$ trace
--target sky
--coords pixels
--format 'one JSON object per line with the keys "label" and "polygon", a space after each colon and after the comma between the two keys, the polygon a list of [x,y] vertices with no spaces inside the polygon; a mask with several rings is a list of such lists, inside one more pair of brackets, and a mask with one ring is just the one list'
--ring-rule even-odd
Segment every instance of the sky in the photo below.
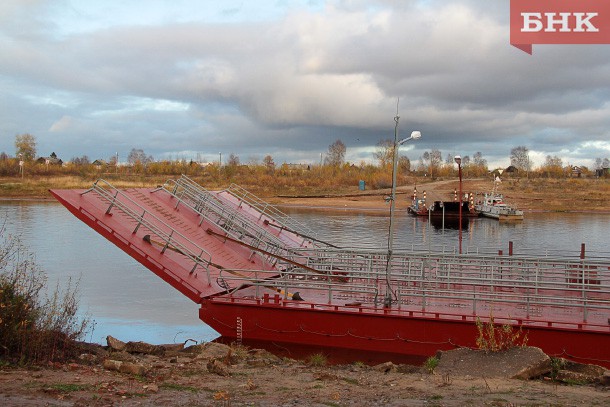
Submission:
{"label": "sky", "polygon": [[398,114],[400,139],[419,129],[423,138],[405,143],[399,151],[413,162],[432,149],[440,150],[444,159],[449,155],[471,156],[480,151],[491,167],[509,166],[512,147],[527,146],[534,165],[541,165],[547,155],[560,157],[564,164],[594,166],[594,159],[610,157],[610,45],[535,45],[531,56],[509,45],[509,0],[327,0],[198,1],[180,0],[1,0],[0,11],[0,151],[15,156],[15,135],[26,133],[36,136],[38,155],[47,156],[53,152],[65,161],[82,156],[106,160],[118,153],[121,163],[135,147],[158,160],[173,159],[216,161],[235,153],[242,163],[260,162],[268,154],[278,163],[318,163],[337,138],[347,146],[346,160],[356,164],[373,161],[377,142],[394,137],[394,117]]}

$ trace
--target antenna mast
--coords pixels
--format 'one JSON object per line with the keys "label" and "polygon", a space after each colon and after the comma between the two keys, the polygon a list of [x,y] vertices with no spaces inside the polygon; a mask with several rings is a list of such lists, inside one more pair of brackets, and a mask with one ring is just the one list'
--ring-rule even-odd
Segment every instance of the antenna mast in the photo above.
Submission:
{"label": "antenna mast", "polygon": [[396,194],[397,172],[397,152],[399,145],[398,141],[399,115],[399,97],[397,101],[396,116],[394,117],[395,127],[393,149],[392,186],[390,199],[390,219],[388,237],[388,250],[386,266],[386,291],[384,301],[384,306],[388,308],[392,305],[394,294],[391,287],[391,266],[393,250],[394,221],[394,217]]}

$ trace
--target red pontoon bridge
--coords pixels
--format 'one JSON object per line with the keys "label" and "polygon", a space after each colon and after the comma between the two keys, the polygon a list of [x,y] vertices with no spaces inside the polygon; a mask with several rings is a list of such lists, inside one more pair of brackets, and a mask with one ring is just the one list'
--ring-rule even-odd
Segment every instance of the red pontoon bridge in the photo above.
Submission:
{"label": "red pontoon bridge", "polygon": [[315,232],[234,184],[221,192],[211,192],[184,176],[158,188],[118,189],[100,179],[89,190],[51,190],[52,194],[77,217],[200,306],[199,317],[224,337],[236,340],[344,350],[358,353],[357,360],[366,360],[362,355],[401,361],[418,362],[440,350],[475,346],[477,317],[484,323],[493,318],[495,323],[512,325],[528,334],[528,345],[540,347],[549,355],[610,367],[610,260],[543,256],[505,256],[490,254],[458,254],[454,252],[395,251],[388,257],[388,251],[342,248],[319,240]]}

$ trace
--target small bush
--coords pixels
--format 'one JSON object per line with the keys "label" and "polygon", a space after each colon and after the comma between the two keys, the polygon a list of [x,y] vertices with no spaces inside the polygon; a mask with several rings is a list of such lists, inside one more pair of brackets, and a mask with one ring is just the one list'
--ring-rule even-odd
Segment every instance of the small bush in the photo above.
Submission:
{"label": "small bush", "polygon": [[496,352],[505,350],[520,346],[523,347],[527,345],[528,338],[526,333],[523,333],[522,328],[516,329],[512,326],[507,324],[501,325],[495,325],[493,316],[490,316],[490,320],[484,324],[478,317],[476,323],[478,335],[476,342],[478,348],[490,352]]}
{"label": "small bush", "polygon": [[308,365],[316,367],[322,367],[327,365],[328,361],[327,357],[323,354],[321,353],[317,353],[309,356],[307,360]]}
{"label": "small bush", "polygon": [[424,366],[429,373],[433,373],[439,363],[439,359],[437,357],[433,356],[431,357],[429,357],[424,364]]}
{"label": "small bush", "polygon": [[35,263],[33,254],[28,251],[18,239],[6,235],[4,228],[0,226],[0,359],[7,361],[25,363],[35,363],[66,359],[74,355],[76,348],[75,341],[85,335],[88,319],[79,320],[77,316],[78,304],[77,296],[79,284],[73,284],[70,279],[62,290],[58,284],[53,292],[47,295],[46,290],[47,276]]}
{"label": "small bush", "polygon": [[566,365],[566,360],[562,358],[551,357],[551,370],[550,375],[553,380],[556,379],[557,375],[559,371],[564,369]]}

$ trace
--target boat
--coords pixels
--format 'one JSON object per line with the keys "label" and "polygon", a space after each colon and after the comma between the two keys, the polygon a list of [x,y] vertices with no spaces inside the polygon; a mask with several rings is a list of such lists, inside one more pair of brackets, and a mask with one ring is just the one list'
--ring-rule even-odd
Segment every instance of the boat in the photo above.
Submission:
{"label": "boat", "polygon": [[155,188],[118,188],[100,178],[88,189],[50,191],[53,196],[80,220],[197,304],[199,318],[230,342],[267,344],[269,350],[293,347],[332,355],[334,350],[348,353],[353,359],[368,363],[383,360],[398,363],[421,363],[438,351],[477,346],[477,323],[501,324],[527,334],[528,345],[541,347],[548,355],[610,367],[610,259],[597,256],[591,258],[553,257],[479,252],[458,254],[455,250],[391,250],[338,247],[305,224],[299,222],[237,185],[218,191],[210,191],[184,175]]}
{"label": "boat", "polygon": [[475,206],[476,210],[481,214],[481,216],[500,220],[501,221],[518,221],[523,220],[524,216],[523,211],[515,208],[505,203],[503,195],[497,192],[497,186],[501,181],[498,176],[494,181],[494,186],[492,192],[488,194],[486,193],[483,200]]}
{"label": "boat", "polygon": [[[460,202],[457,201],[458,196],[456,191],[453,201],[444,201],[436,200],[429,204],[427,202],[425,190],[423,193],[423,199],[418,199],[417,194],[417,188],[415,188],[412,197],[411,205],[407,208],[407,212],[414,216],[451,219],[458,219],[460,215]],[[461,217],[466,218],[478,217],[479,214],[475,207],[472,194],[466,196],[467,198],[461,202],[462,210]]]}
{"label": "boat", "polygon": [[[420,201],[411,205],[406,209],[408,213],[414,216],[440,218],[444,217],[447,219],[455,219],[459,218],[459,211],[460,203],[456,201],[435,201],[429,206],[425,205],[425,201]],[[478,211],[467,201],[462,201],[462,217],[467,218],[478,217],[479,215]]]}

